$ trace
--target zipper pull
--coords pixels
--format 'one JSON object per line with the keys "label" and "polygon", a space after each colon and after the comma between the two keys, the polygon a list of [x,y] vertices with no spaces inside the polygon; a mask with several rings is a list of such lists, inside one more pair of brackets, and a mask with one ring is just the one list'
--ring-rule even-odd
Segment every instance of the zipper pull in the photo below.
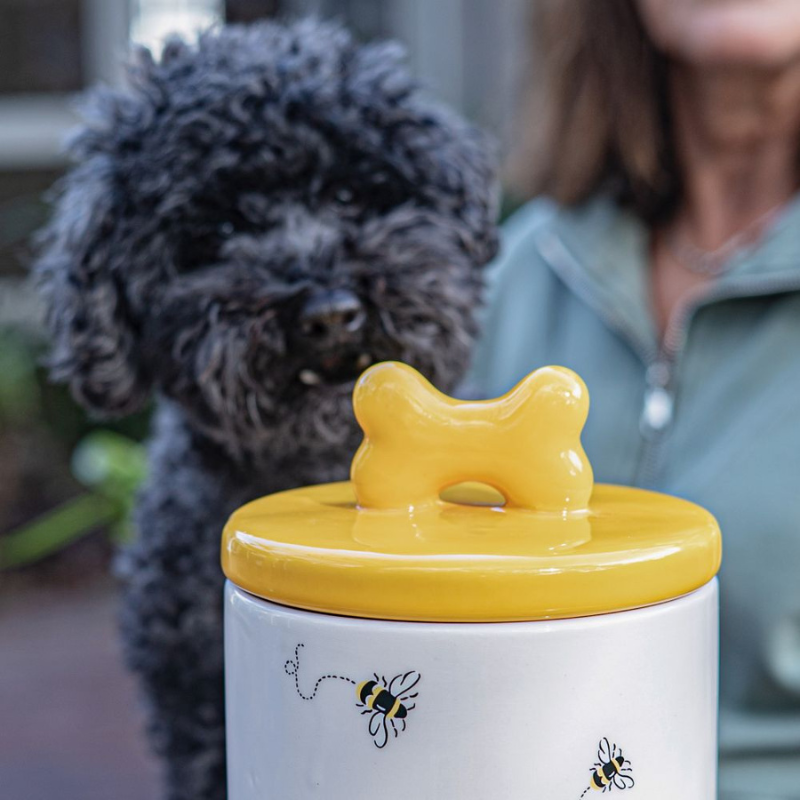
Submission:
{"label": "zipper pull", "polygon": [[643,408],[640,420],[640,429],[643,436],[648,439],[654,438],[665,430],[672,423],[674,408],[674,401],[672,393],[667,389],[670,379],[670,371],[668,365],[663,362],[656,362],[649,367],[646,374],[647,387],[645,391]]}

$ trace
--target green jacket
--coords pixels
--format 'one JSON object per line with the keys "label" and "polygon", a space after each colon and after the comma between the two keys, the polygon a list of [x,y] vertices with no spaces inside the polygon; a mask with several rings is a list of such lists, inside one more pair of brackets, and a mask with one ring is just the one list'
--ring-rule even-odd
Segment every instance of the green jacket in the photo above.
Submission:
{"label": "green jacket", "polygon": [[[800,199],[790,206],[758,248],[742,254],[709,292],[672,325],[660,345],[651,314],[648,285],[648,235],[640,221],[601,197],[579,208],[567,211],[540,199],[523,208],[507,223],[503,252],[491,272],[484,331],[468,386],[471,395],[498,396],[535,367],[555,363],[575,369],[588,384],[592,406],[582,440],[599,481],[647,487],[696,501],[716,514],[723,532],[723,563],[721,575],[721,799],[800,798]],[[675,782],[676,798],[680,796],[680,766],[664,764],[664,778]]]}

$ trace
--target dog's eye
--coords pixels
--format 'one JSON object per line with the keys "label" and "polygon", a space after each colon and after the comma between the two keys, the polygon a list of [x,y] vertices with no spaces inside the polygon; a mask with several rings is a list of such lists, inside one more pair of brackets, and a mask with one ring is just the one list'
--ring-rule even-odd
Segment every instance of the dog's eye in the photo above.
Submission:
{"label": "dog's eye", "polygon": [[338,204],[344,206],[352,204],[356,197],[356,193],[352,187],[345,185],[337,187],[333,193],[333,200]]}
{"label": "dog's eye", "polygon": [[410,195],[403,183],[398,180],[393,181],[385,173],[377,172],[372,175],[364,177],[364,181],[352,182],[337,182],[329,184],[323,193],[329,202],[347,211],[360,209],[368,213],[383,213],[407,201]]}
{"label": "dog's eye", "polygon": [[248,232],[252,230],[254,226],[245,215],[229,209],[222,220],[218,221],[216,225],[216,233],[218,237],[228,238],[234,235]]}

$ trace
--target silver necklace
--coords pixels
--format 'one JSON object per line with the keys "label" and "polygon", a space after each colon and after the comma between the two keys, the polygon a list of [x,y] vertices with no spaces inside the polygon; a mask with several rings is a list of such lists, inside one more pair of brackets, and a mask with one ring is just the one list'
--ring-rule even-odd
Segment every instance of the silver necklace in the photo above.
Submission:
{"label": "silver necklace", "polygon": [[786,204],[780,203],[765,212],[742,229],[738,231],[716,248],[704,249],[690,243],[678,241],[676,231],[669,232],[665,238],[666,246],[673,258],[689,271],[695,274],[714,278],[724,273],[733,262],[733,257],[741,252],[755,247]]}

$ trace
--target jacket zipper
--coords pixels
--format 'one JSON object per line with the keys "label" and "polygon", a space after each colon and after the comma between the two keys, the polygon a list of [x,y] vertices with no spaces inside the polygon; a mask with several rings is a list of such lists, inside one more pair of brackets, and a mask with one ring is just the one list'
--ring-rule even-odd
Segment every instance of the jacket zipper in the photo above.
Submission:
{"label": "jacket zipper", "polygon": [[635,479],[635,485],[651,486],[656,479],[667,434],[674,420],[677,391],[676,370],[693,316],[701,308],[723,300],[767,295],[800,290],[800,275],[763,277],[749,276],[727,281],[724,286],[700,292],[677,313],[668,324],[660,348],[641,338],[625,318],[597,301],[595,287],[585,278],[581,264],[572,254],[558,235],[548,231],[540,234],[537,241],[541,255],[553,270],[575,293],[596,311],[611,329],[616,331],[632,348],[646,367],[645,388],[639,426],[643,442]]}

